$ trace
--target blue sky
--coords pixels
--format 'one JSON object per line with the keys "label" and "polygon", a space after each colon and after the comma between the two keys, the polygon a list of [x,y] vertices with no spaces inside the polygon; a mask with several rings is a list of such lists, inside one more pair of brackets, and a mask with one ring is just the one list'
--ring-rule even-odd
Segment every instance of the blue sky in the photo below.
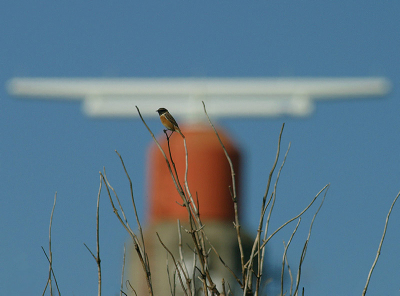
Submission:
{"label": "blue sky", "polygon": [[[47,248],[49,218],[55,192],[58,196],[53,225],[53,250],[54,268],[62,293],[70,295],[85,295],[97,293],[97,273],[95,263],[83,244],[95,248],[95,210],[99,179],[98,171],[105,165],[111,182],[123,193],[129,189],[115,149],[121,153],[130,172],[142,220],[145,221],[145,155],[151,139],[139,120],[91,119],[84,116],[78,102],[29,100],[10,97],[6,90],[6,81],[14,77],[346,77],[383,76],[392,82],[392,91],[387,97],[376,99],[318,102],[314,114],[307,118],[293,118],[218,120],[219,124],[227,130],[241,148],[244,156],[243,201],[243,222],[250,233],[257,223],[253,213],[258,211],[269,171],[274,159],[280,126],[284,121],[283,151],[291,141],[292,147],[280,180],[277,203],[271,227],[276,227],[299,212],[325,184],[332,183],[326,201],[315,223],[304,266],[302,283],[307,295],[353,295],[362,292],[381,237],[387,212],[400,187],[400,129],[399,118],[400,54],[400,1],[256,1],[252,2],[228,1],[118,1],[17,1],[3,2],[0,14],[0,124],[0,183],[2,188],[0,198],[0,295],[37,295],[42,293],[47,278],[48,266],[40,246]],[[104,295],[117,295],[119,287],[123,242],[128,238],[114,216],[107,200],[101,200],[101,234]],[[368,290],[368,295],[398,295],[400,268],[399,244],[400,204],[393,211],[382,251]],[[279,266],[282,254],[282,240],[287,241],[295,224],[271,241],[268,260],[272,266]],[[294,267],[299,256],[312,216],[310,211],[298,233],[288,257]],[[162,130],[159,121],[151,120],[149,124],[153,131]]]}

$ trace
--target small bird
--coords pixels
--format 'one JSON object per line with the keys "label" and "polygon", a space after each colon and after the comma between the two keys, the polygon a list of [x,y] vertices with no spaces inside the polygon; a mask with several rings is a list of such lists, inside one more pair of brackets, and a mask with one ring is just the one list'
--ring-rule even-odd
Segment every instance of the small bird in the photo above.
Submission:
{"label": "small bird", "polygon": [[185,137],[182,133],[177,123],[173,117],[166,108],[160,108],[155,112],[158,112],[162,124],[169,130],[173,132],[175,131],[179,133],[184,139]]}

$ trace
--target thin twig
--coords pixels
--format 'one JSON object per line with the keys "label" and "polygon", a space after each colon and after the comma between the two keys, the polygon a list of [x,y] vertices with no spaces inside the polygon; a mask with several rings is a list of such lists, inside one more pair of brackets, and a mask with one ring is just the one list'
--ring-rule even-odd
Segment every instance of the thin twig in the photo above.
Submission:
{"label": "thin twig", "polygon": [[[145,272],[145,276],[149,295],[153,295],[153,289],[152,284],[150,267],[147,255],[148,254],[144,253],[139,243],[139,240],[136,234],[132,230],[128,224],[124,222],[124,221],[119,214],[114,204],[109,187],[109,183],[105,175],[99,172],[101,177],[103,181],[106,186],[107,193],[114,213],[122,225],[131,237],[136,251],[138,255],[140,261],[142,265],[143,271]],[[114,192],[115,195],[115,191]]]}
{"label": "thin twig", "polygon": [[128,222],[124,211],[122,205],[116,192],[114,188],[113,188],[108,180],[106,173],[105,167],[103,167],[103,174],[105,178],[106,184],[113,192],[116,199],[119,207],[121,211],[123,217],[126,225],[131,229]]}
{"label": "thin twig", "polygon": [[[241,238],[239,217],[238,212],[238,207],[236,187],[236,180],[235,176],[236,176],[233,165],[232,161],[219,135],[208,115],[204,101],[202,101],[203,105],[203,108],[208,120],[218,139],[226,157],[230,167],[231,173],[232,185],[233,186],[229,188],[231,191],[232,195],[232,199],[234,203],[235,218],[235,222],[234,224],[237,234],[238,243],[240,254],[242,274],[244,277],[244,255],[243,246]],[[244,283],[244,278],[242,280]]]}
{"label": "thin twig", "polygon": [[100,175],[100,182],[98,194],[97,199],[96,223],[96,257],[94,254],[86,244],[84,243],[85,246],[92,256],[96,262],[98,269],[98,296],[101,296],[101,281],[102,283],[101,276],[101,263],[100,254],[99,233],[99,207],[100,197],[102,185],[102,179]]}
{"label": "thin twig", "polygon": [[[264,241],[266,238],[268,233],[269,223],[271,217],[275,202],[276,198],[277,186],[280,176],[282,170],[285,163],[286,163],[286,159],[289,152],[290,151],[291,143],[289,143],[288,147],[283,160],[280,168],[278,172],[274,186],[274,189],[272,194],[273,198],[272,197],[272,202],[269,213],[267,217],[266,226],[265,224]],[[264,215],[265,211],[264,212],[262,215]],[[266,211],[266,206],[265,209]]]}
{"label": "thin twig", "polygon": [[375,259],[369,272],[365,286],[363,290],[362,295],[363,296],[365,295],[370,281],[371,276],[377,262],[380,255],[381,250],[386,233],[388,223],[391,212],[400,194],[400,192],[399,192],[392,203],[392,204],[387,215],[383,232],[382,236],[378,249]]}
{"label": "thin twig", "polygon": [[52,266],[52,250],[51,245],[52,247],[51,240],[51,232],[53,216],[54,211],[56,203],[56,198],[57,194],[55,194],[53,206],[51,213],[50,221],[49,226],[49,263],[50,261],[49,268],[49,284],[50,294],[51,296],[53,295],[52,288],[51,274]]}
{"label": "thin twig", "polygon": [[306,254],[307,249],[311,234],[312,229],[315,219],[323,204],[330,186],[330,184],[328,184],[328,186],[325,192],[321,202],[311,221],[309,230],[307,238],[303,248],[302,254],[301,254],[299,266],[296,281],[296,287],[293,295],[297,295],[300,281],[302,264],[303,264]]}
{"label": "thin twig", "polygon": [[[59,290],[57,281],[55,275],[53,268],[52,271],[52,275],[54,279],[59,295],[61,295]],[[44,253],[44,254],[50,264],[49,256],[48,258],[48,256],[43,247],[44,246],[41,246],[42,250]],[[45,292],[47,288],[48,284],[48,281],[45,287],[45,289],[42,295],[44,295]]]}
{"label": "thin twig", "polygon": [[[175,267],[177,271],[178,278],[179,278],[182,289],[185,294],[185,295],[190,296],[188,293],[187,289],[186,289],[181,276],[182,272],[180,270],[179,266],[174,257],[172,253],[166,246],[162,241],[158,233],[156,233],[157,236],[161,244],[164,248],[170,255],[174,263]],[[185,278],[186,282],[188,282],[186,275],[183,272],[183,274]]]}
{"label": "thin twig", "polygon": [[143,234],[141,224],[139,220],[136,206],[133,193],[133,188],[131,179],[128,173],[122,157],[118,151],[116,149],[115,151],[116,153],[119,157],[124,170],[129,182],[130,188],[131,197],[132,203],[134,209],[136,220],[136,221],[138,225],[139,232],[141,236],[141,240],[144,242]]}
{"label": "thin twig", "polygon": [[[267,244],[270,239],[284,227],[290,223],[303,215],[311,206],[319,196],[330,184],[327,184],[321,189],[309,204],[305,209],[296,216],[287,221],[278,228],[265,240],[264,241],[260,248],[261,250]],[[252,258],[257,255],[258,251],[254,254],[252,253],[249,260],[246,264],[246,265],[249,270],[251,273],[251,269],[247,266],[251,266],[251,262]],[[247,279],[246,278],[245,288],[247,287],[249,279],[249,275]],[[255,245],[257,242],[257,241],[256,242],[255,240]],[[254,247],[253,245],[253,249],[254,251]],[[256,241],[257,239],[257,237],[256,236]]]}
{"label": "thin twig", "polygon": [[189,278],[189,274],[184,257],[183,250],[182,238],[181,227],[180,221],[178,218],[177,222],[178,226],[178,247],[179,251],[180,259],[183,265],[184,271],[186,275],[187,278]]}
{"label": "thin twig", "polygon": [[[273,197],[271,206],[267,217],[264,234],[264,240],[266,239],[268,232],[269,226],[269,222],[272,215],[272,211],[273,211],[276,198],[277,189],[277,185],[283,168],[287,158],[289,151],[290,151],[291,143],[289,143],[288,147],[281,165],[277,175],[276,180],[274,185],[274,189],[272,195]],[[256,293],[259,293],[259,291],[261,280],[262,275],[264,258],[265,254],[265,246],[261,249],[263,250],[259,249],[258,262],[258,270],[256,286]],[[260,257],[260,253],[261,251],[261,255]],[[259,240],[258,245],[260,242]]]}
{"label": "thin twig", "polygon": [[292,218],[283,224],[278,228],[264,241],[262,246],[260,247],[264,247],[272,237],[284,227],[290,223],[303,215],[311,206],[319,196],[330,184],[327,184],[321,189],[309,204],[305,209],[296,216]]}
{"label": "thin twig", "polygon": [[129,286],[131,289],[135,294],[137,296],[137,292],[136,291],[132,286],[129,280],[126,281],[126,285],[127,289]]}
{"label": "thin twig", "polygon": [[286,246],[284,242],[284,250],[282,262],[281,277],[281,294],[279,295],[283,296],[283,286],[284,272],[285,262],[287,258],[287,251],[289,247],[293,237],[297,230],[299,226],[301,221],[301,217],[300,217],[296,226],[294,230],[291,235],[287,245]]}
{"label": "thin twig", "polygon": [[225,281],[223,277],[222,280],[222,294],[220,294],[226,296],[227,295],[225,285]]}
{"label": "thin twig", "polygon": [[100,176],[100,182],[98,195],[97,202],[96,222],[96,244],[97,256],[96,260],[98,267],[98,296],[101,296],[101,274],[101,264],[100,253],[99,234],[99,208],[100,196],[102,185],[102,180]]}
{"label": "thin twig", "polygon": [[124,276],[125,266],[126,250],[126,245],[124,242],[123,257],[123,262],[121,276],[121,283],[120,292],[120,296],[122,296],[123,290],[123,284]]}
{"label": "thin twig", "polygon": [[259,254],[259,251],[266,245],[260,245],[261,241],[261,236],[264,218],[266,210],[268,206],[272,199],[273,195],[271,195],[270,200],[266,201],[268,194],[271,182],[272,176],[274,172],[279,158],[280,152],[281,141],[284,127],[284,123],[283,123],[279,134],[278,141],[277,150],[275,160],[269,175],[266,190],[263,198],[259,222],[256,237],[254,241],[251,253],[249,259],[245,265],[248,271],[243,273],[244,287],[244,295],[252,291],[252,274],[253,276],[252,267],[254,258]]}
{"label": "thin twig", "polygon": [[49,274],[47,282],[43,292],[43,296],[44,295],[47,288],[47,286],[49,286],[50,294],[51,296],[53,295],[52,286],[52,281],[51,276],[53,275],[59,295],[61,295],[58,286],[54,273],[52,265],[52,251],[51,244],[52,246],[51,237],[51,232],[53,216],[56,203],[57,196],[57,192],[56,192],[54,197],[54,201],[51,213],[49,227],[49,255],[48,257],[43,247],[42,248],[42,249],[48,260],[49,264]]}
{"label": "thin twig", "polygon": [[290,290],[289,294],[290,296],[292,295],[293,287],[293,277],[290,266],[286,255],[285,257],[285,262],[287,266],[288,271],[290,279]]}
{"label": "thin twig", "polygon": [[195,275],[196,271],[196,266],[198,257],[196,256],[196,252],[194,249],[193,254],[193,262],[192,275],[191,279],[192,277],[192,294],[194,295],[192,296],[196,295],[194,294],[196,291],[196,279]]}
{"label": "thin twig", "polygon": [[171,296],[174,296],[175,294],[176,287],[175,276],[175,272],[177,272],[176,267],[172,277],[173,279],[173,285],[171,282],[171,277],[169,269],[169,255],[167,252],[166,264],[166,268],[168,281],[170,289]]}
{"label": "thin twig", "polygon": [[223,259],[220,255],[216,249],[211,243],[208,238],[207,236],[206,238],[209,244],[214,252],[218,257],[220,261],[224,266],[234,277],[239,284],[241,286],[242,286],[242,282],[241,281],[236,275],[232,269],[225,263]]}
{"label": "thin twig", "polygon": [[171,163],[174,170],[175,175],[174,175],[177,181],[178,186],[180,191],[183,192],[183,190],[179,180],[179,178],[175,164],[174,160],[173,162],[172,153],[170,147],[170,137],[172,136],[172,132],[170,136],[168,136],[167,131],[168,130],[164,130],[164,132],[166,136],[168,149]]}
{"label": "thin twig", "polygon": [[[143,253],[146,254],[145,259],[146,264],[149,265],[147,255],[144,237],[143,232],[139,218],[133,193],[133,188],[131,179],[128,173],[122,157],[116,149],[115,151],[119,157],[124,170],[129,182],[130,187],[130,191],[131,199],[134,210],[136,221],[137,223],[140,236],[140,239],[141,245],[143,249]],[[121,209],[122,211],[122,208],[120,204]]]}
{"label": "thin twig", "polygon": [[[268,202],[266,205],[266,201],[270,187],[272,177],[276,167],[280,154],[280,149],[282,136],[285,124],[284,122],[282,125],[278,139],[278,143],[276,155],[274,163],[269,174],[265,193],[263,197],[262,205],[261,210],[261,218],[263,219],[265,211],[268,206]],[[262,225],[263,224],[261,220],[260,225]]]}
{"label": "thin twig", "polygon": [[175,186],[178,192],[184,201],[185,203],[186,201],[183,192],[180,188],[180,185],[178,185],[177,181],[172,171],[170,164],[166,155],[164,151],[159,143],[153,133],[144,120],[142,116],[138,107],[136,106],[135,106],[141,119],[143,123],[146,127],[157,146],[163,155],[164,158],[168,167],[169,171],[171,175]]}

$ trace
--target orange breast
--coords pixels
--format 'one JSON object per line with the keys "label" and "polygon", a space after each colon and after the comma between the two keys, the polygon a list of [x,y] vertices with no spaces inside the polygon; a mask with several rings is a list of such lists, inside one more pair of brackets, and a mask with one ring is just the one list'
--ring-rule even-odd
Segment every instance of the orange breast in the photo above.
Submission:
{"label": "orange breast", "polygon": [[161,115],[160,118],[162,124],[168,129],[174,131],[175,129],[174,125],[167,119],[166,119],[164,115]]}

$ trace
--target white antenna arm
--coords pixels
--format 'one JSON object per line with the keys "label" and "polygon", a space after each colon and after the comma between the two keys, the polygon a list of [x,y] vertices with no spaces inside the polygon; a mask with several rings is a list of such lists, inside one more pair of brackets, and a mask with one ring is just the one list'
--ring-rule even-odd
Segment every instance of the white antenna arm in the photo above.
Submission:
{"label": "white antenna arm", "polygon": [[192,119],[202,115],[202,100],[206,102],[208,112],[215,117],[232,116],[273,116],[284,115],[305,116],[310,114],[313,110],[313,101],[319,99],[359,98],[369,96],[382,97],[390,91],[390,82],[384,78],[375,78],[370,78],[127,78],[123,79],[117,78],[13,78],[8,83],[8,90],[13,95],[23,97],[33,97],[45,99],[72,99],[83,100],[83,110],[90,116],[115,117],[137,117],[135,105],[139,106],[143,115],[150,116],[157,116],[156,109],[162,107],[173,110],[174,116],[185,116]]}

